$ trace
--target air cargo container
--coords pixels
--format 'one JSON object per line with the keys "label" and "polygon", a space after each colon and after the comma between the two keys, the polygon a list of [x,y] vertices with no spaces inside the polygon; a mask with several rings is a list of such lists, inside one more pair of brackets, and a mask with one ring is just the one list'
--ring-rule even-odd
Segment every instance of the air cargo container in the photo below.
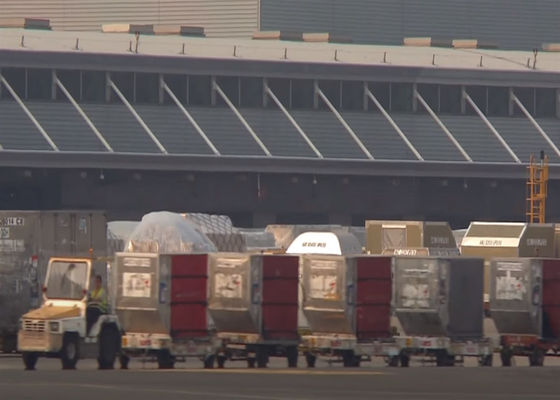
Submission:
{"label": "air cargo container", "polygon": [[448,258],[420,257],[396,257],[394,261],[393,280],[393,309],[403,328],[405,335],[395,338],[401,347],[400,361],[403,366],[408,366],[410,355],[423,354],[433,356],[438,366],[453,365],[457,357],[478,356],[482,365],[491,365],[493,348],[491,343],[483,337],[483,303],[482,299],[483,281],[483,259],[458,257]]}
{"label": "air cargo container", "polygon": [[490,260],[495,257],[554,257],[555,251],[555,230],[553,224],[537,224],[502,222],[472,222],[469,227],[461,243],[461,255],[485,258],[484,279],[484,299],[487,306],[489,300],[490,286]]}
{"label": "air cargo container", "polygon": [[121,366],[125,368],[130,356],[152,354],[157,356],[159,368],[173,368],[176,359],[190,357],[200,358],[207,369],[213,367],[216,359],[219,367],[223,367],[227,359],[234,360],[247,360],[249,366],[265,367],[270,356],[280,355],[288,357],[290,366],[297,366],[297,305],[298,257],[233,253],[163,255],[144,253],[117,253],[113,268],[115,287],[115,309],[125,332],[122,339],[122,347],[127,357],[121,359]]}
{"label": "air cargo container", "polygon": [[542,366],[546,353],[556,355],[560,350],[560,260],[555,259],[519,258],[498,258],[491,261],[490,276],[490,310],[500,336],[502,364],[510,367],[513,355],[527,355],[531,366]]}
{"label": "air cargo container", "polygon": [[395,221],[367,220],[365,224],[366,236],[366,252],[369,254],[376,254],[406,256],[422,256],[426,255],[435,256],[455,256],[460,254],[454,238],[453,232],[447,222],[411,221]]}
{"label": "air cargo container", "polygon": [[97,256],[105,256],[107,239],[106,234],[106,217],[102,211],[0,211],[0,310],[0,335],[3,351],[8,352],[15,351],[19,317],[31,309],[39,307],[41,302],[40,282],[44,280],[48,261],[51,256],[74,256],[79,257],[90,256],[90,250]]}
{"label": "air cargo container", "polygon": [[307,321],[309,333],[302,337],[302,346],[309,367],[314,367],[317,356],[324,355],[334,356],[341,358],[345,367],[359,366],[362,359],[374,356],[393,356],[399,353],[391,337],[390,319],[391,311],[391,257],[356,256],[301,255],[301,278],[302,292],[301,307]]}
{"label": "air cargo container", "polygon": [[249,367],[266,367],[270,356],[286,356],[289,367],[297,367],[299,337],[298,332],[298,276],[299,260],[298,256],[280,255],[263,255],[232,253],[216,253],[209,255],[209,279],[208,312],[213,322],[218,337],[224,345],[218,357],[218,365],[222,368],[226,360],[246,359]]}
{"label": "air cargo container", "polygon": [[202,359],[205,367],[211,367],[221,343],[215,336],[207,312],[208,254],[184,254],[162,255],[150,253],[117,253],[112,265],[114,308],[123,328],[121,367],[126,368],[130,357],[147,354],[156,355],[159,368],[173,368],[177,357],[196,357]]}

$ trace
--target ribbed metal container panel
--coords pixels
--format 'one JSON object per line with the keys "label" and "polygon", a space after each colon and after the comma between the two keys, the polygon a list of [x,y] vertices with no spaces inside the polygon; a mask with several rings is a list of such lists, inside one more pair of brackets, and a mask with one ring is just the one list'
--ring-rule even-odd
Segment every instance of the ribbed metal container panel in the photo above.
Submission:
{"label": "ribbed metal container panel", "polygon": [[523,0],[498,0],[490,2],[486,0],[441,0],[419,1],[393,0],[261,0],[261,25],[263,30],[276,29],[302,31],[326,31],[351,36],[356,43],[402,44],[403,36],[425,36],[442,37],[451,39],[470,38],[496,41],[502,49],[531,49],[539,46],[544,42],[556,42],[560,40],[560,30],[557,22],[560,18],[560,3],[554,0],[541,0],[528,2]]}
{"label": "ribbed metal container panel", "polygon": [[100,30],[102,24],[113,23],[165,24],[200,26],[205,27],[207,36],[217,37],[250,36],[258,27],[259,0],[120,0],[75,0],[71,1],[63,0],[2,0],[2,18],[22,17],[50,18],[52,29],[69,30]]}

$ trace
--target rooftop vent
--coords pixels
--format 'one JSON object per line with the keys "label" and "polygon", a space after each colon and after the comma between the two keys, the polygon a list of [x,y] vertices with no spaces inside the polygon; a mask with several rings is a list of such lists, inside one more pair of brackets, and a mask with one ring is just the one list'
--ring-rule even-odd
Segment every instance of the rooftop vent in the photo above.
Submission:
{"label": "rooftop vent", "polygon": [[350,37],[335,35],[331,33],[325,32],[327,33],[303,33],[303,42],[314,42],[335,43],[352,43],[352,39]]}
{"label": "rooftop vent", "polygon": [[33,18],[15,17],[17,18],[0,18],[0,28],[16,28],[35,29],[39,29],[50,30],[51,28],[49,19]]}
{"label": "rooftop vent", "polygon": [[205,31],[204,27],[185,26],[177,25],[164,25],[142,24],[129,24],[124,23],[120,24],[102,24],[102,31],[106,33],[135,33],[151,35],[176,35],[200,37],[205,37]]}
{"label": "rooftop vent", "polygon": [[406,46],[430,47],[448,47],[448,48],[452,47],[452,40],[448,39],[435,38],[429,37],[405,37],[402,43]]}
{"label": "rooftop vent", "polygon": [[452,42],[454,48],[467,49],[497,49],[499,45],[495,42],[491,41],[486,41],[474,39],[454,39]]}
{"label": "rooftop vent", "polygon": [[299,41],[303,41],[303,33],[299,32],[281,31],[258,31],[254,33],[252,38],[255,40],[278,40]]}

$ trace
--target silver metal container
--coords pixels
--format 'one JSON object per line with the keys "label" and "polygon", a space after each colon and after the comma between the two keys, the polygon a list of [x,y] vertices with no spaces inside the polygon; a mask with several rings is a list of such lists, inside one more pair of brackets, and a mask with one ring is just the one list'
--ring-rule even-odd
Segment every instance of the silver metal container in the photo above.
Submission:
{"label": "silver metal container", "polygon": [[543,278],[542,261],[538,259],[519,258],[492,259],[490,266],[490,311],[499,333],[504,334],[529,334],[542,336],[542,302]]}
{"label": "silver metal container", "polygon": [[262,322],[261,302],[262,290],[262,257],[247,254],[231,253],[216,253],[209,255],[209,279],[208,310],[217,331],[222,332],[251,333],[261,334]]}
{"label": "silver metal container", "polygon": [[483,316],[483,259],[465,258],[397,257],[394,262],[393,285],[393,308],[406,334],[411,335],[441,336],[453,338],[482,338]]}
{"label": "silver metal container", "polygon": [[300,294],[304,321],[300,321],[300,327],[307,329],[314,333],[333,333],[350,334],[354,333],[355,321],[355,310],[353,298],[354,278],[353,269],[347,267],[347,259],[343,256],[302,255],[301,260],[301,283],[302,290]]}

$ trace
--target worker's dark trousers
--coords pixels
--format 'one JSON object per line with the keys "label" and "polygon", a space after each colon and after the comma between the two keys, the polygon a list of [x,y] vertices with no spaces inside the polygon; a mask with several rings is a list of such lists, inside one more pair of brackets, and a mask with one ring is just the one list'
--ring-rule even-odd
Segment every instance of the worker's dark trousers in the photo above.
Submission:
{"label": "worker's dark trousers", "polygon": [[91,328],[95,323],[98,319],[101,314],[102,314],[101,310],[97,307],[93,306],[88,306],[86,310],[86,317],[87,331],[85,332],[89,333]]}

